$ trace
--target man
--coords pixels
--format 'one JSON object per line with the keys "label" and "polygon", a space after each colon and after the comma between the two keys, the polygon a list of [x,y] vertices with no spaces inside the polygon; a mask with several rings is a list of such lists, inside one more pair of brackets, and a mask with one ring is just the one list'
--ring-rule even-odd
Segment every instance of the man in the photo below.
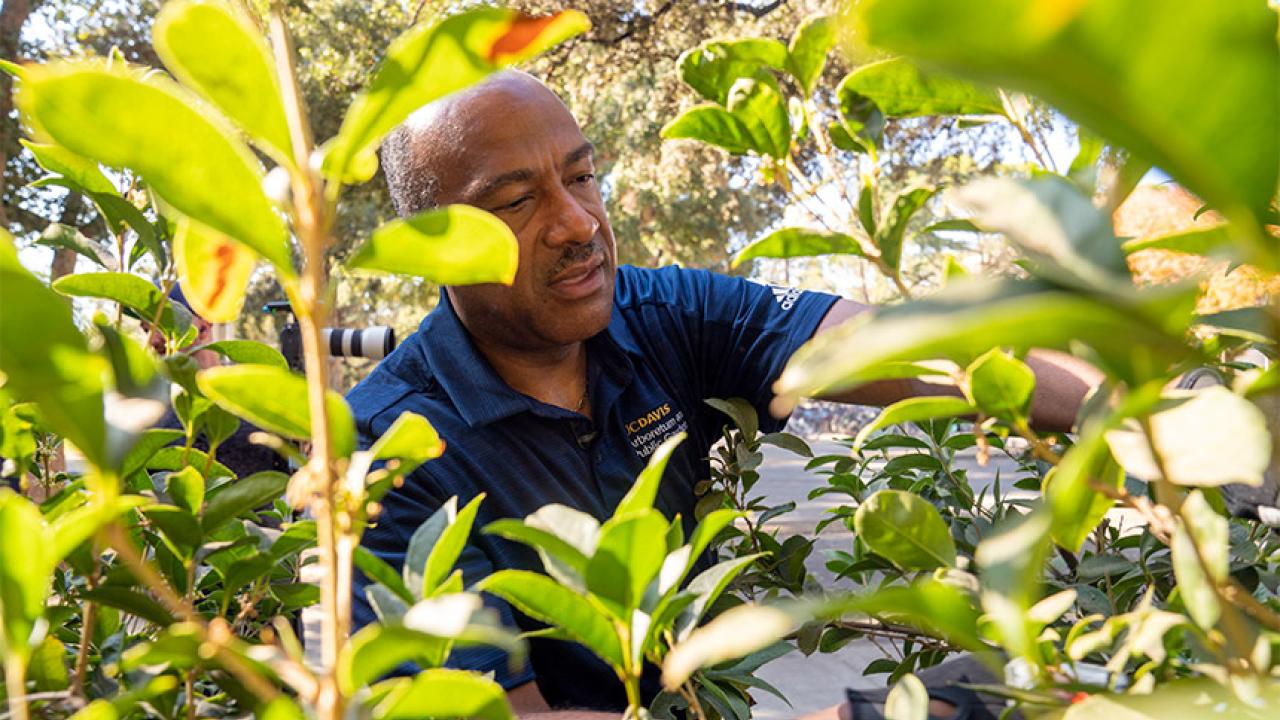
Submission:
{"label": "man", "polygon": [[[601,518],[609,515],[659,442],[680,431],[690,434],[670,462],[656,502],[659,509],[692,525],[695,480],[709,476],[706,456],[726,419],[701,401],[707,397],[743,397],[756,405],[765,431],[779,429],[784,421],[767,416],[772,383],[801,343],[867,308],[826,294],[792,291],[777,294],[767,287],[698,270],[615,268],[615,244],[595,174],[591,145],[559,98],[529,75],[509,72],[418,111],[383,147],[383,163],[397,211],[404,217],[442,204],[465,203],[490,211],[509,224],[519,241],[519,270],[512,286],[448,287],[422,327],[349,395],[364,445],[371,443],[405,410],[429,417],[449,446],[444,456],[424,465],[386,499],[378,523],[367,532],[363,544],[393,565],[402,565],[407,542],[417,525],[452,495],[464,502],[484,491],[477,527],[501,517],[522,517],[549,503],[567,504]],[[621,709],[626,701],[612,672],[580,646],[553,640],[534,640],[530,650],[532,669],[509,674],[499,652],[455,652],[456,666],[496,671],[518,711],[552,708]],[[1071,359],[1046,355],[1033,361],[1041,380],[1034,408],[1042,425],[1067,428],[1088,386]],[[461,562],[468,585],[500,568],[542,569],[535,554],[514,543],[476,533]],[[865,387],[838,400],[882,404],[925,391],[918,383],[894,382]],[[356,624],[373,619],[361,588],[356,588]],[[557,712],[559,718],[618,716]]]}

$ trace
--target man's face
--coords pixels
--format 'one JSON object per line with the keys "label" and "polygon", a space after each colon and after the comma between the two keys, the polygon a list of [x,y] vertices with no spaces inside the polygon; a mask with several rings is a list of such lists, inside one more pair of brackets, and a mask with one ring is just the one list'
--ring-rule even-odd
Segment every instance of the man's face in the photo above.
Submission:
{"label": "man's face", "polygon": [[463,203],[492,212],[511,228],[519,242],[519,267],[512,286],[489,284],[449,288],[457,309],[469,331],[480,340],[518,350],[553,349],[586,339],[606,328],[611,314],[615,268],[615,241],[607,219],[595,173],[592,148],[568,111],[550,91],[531,82],[500,83],[484,89],[455,110],[456,127],[463,128],[456,147],[441,154],[437,199],[440,204]]}

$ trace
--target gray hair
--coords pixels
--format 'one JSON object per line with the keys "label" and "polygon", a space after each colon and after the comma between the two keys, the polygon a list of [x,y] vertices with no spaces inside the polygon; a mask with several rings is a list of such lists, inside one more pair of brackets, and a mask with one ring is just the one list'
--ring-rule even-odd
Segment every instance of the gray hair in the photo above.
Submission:
{"label": "gray hair", "polygon": [[380,150],[381,161],[394,209],[399,216],[406,217],[438,207],[439,179],[434,170],[418,150],[421,129],[409,121],[395,128],[386,138]]}

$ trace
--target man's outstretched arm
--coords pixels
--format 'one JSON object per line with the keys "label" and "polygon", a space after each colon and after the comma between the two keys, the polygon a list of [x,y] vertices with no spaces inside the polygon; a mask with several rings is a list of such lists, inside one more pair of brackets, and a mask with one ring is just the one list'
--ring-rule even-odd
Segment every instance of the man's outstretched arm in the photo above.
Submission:
{"label": "man's outstretched arm", "polygon": [[[1064,432],[1070,431],[1086,394],[1103,380],[1102,373],[1092,366],[1072,356],[1059,352],[1039,349],[1030,351],[1024,361],[1036,375],[1036,386],[1032,404],[1032,424],[1041,431]],[[883,406],[912,397],[932,395],[959,395],[958,387],[924,378],[907,378],[874,382],[823,399],[856,404]],[[815,332],[821,334],[862,313],[874,311],[873,307],[842,299],[832,306]]]}

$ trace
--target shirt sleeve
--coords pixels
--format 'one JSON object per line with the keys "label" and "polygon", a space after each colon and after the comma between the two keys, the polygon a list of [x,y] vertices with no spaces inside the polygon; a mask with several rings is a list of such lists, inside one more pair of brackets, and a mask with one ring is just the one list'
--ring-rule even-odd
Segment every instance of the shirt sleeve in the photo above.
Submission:
{"label": "shirt sleeve", "polygon": [[768,432],[779,430],[785,425],[785,419],[772,418],[767,407],[774,397],[772,386],[795,351],[813,336],[822,320],[839,297],[831,294],[763,284],[701,270],[680,270],[675,276],[677,301],[693,314],[687,321],[693,323],[697,371],[701,373],[705,396],[720,398],[741,397],[751,402],[759,414],[761,430]]}

